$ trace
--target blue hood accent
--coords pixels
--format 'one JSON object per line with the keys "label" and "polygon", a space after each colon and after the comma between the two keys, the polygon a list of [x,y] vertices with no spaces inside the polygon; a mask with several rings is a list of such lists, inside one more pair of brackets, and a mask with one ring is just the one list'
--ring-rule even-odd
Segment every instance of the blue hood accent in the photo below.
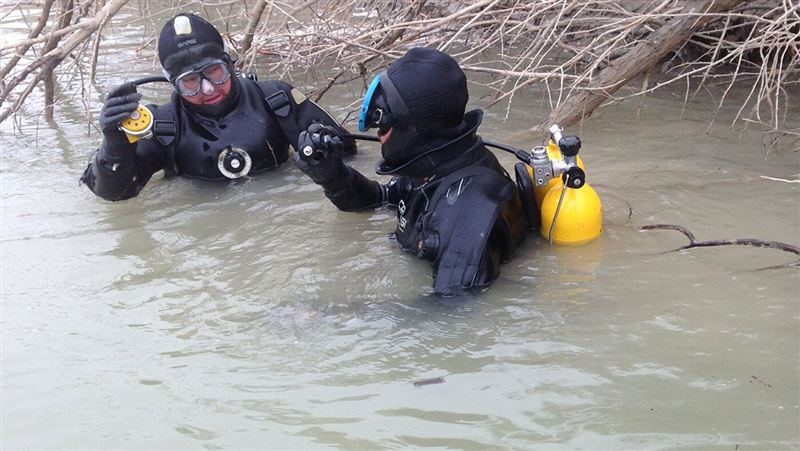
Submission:
{"label": "blue hood accent", "polygon": [[367,131],[369,127],[367,125],[367,116],[372,99],[375,92],[380,84],[380,74],[375,76],[373,80],[370,84],[364,98],[360,111],[358,121],[358,130],[362,132]]}

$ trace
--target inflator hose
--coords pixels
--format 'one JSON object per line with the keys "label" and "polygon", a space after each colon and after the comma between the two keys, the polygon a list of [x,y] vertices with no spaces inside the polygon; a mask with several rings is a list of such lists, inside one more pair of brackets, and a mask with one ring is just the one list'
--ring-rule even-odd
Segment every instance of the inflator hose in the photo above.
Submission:
{"label": "inflator hose", "polygon": [[[483,143],[487,146],[499,149],[513,154],[521,161],[525,163],[530,163],[530,154],[526,151],[503,144],[490,141],[484,141]],[[379,142],[380,138],[369,135],[359,134],[342,134],[340,137],[366,141]]]}
{"label": "inflator hose", "polygon": [[490,141],[484,141],[484,145],[506,151],[516,156],[516,158],[523,162],[523,163],[530,164],[531,154],[521,149],[515,148],[506,144],[498,143]]}

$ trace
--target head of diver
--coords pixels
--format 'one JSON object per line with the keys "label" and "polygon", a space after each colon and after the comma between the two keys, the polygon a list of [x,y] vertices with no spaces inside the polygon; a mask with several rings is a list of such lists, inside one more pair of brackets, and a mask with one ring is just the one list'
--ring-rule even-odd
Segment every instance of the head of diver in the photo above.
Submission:
{"label": "head of diver", "polygon": [[434,49],[414,48],[374,78],[368,89],[360,111],[358,128],[362,131],[372,128],[378,128],[378,136],[382,144],[382,158],[375,170],[380,174],[394,174],[415,177],[429,177],[469,148],[476,138],[470,133],[480,122],[481,112],[464,113],[468,97],[465,75],[456,62],[449,55]]}
{"label": "head of diver", "polygon": [[217,29],[207,21],[193,14],[179,14],[168,21],[162,29],[159,37],[158,52],[164,75],[173,85],[187,108],[207,116],[220,117],[234,109],[238,101],[239,82],[234,75],[233,62],[227,51],[227,47]]}

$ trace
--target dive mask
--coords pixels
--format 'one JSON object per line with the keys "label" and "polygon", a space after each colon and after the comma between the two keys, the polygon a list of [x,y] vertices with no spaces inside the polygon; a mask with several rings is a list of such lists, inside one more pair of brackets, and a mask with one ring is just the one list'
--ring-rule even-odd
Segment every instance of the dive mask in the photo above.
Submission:
{"label": "dive mask", "polygon": [[[386,72],[384,71],[377,75],[369,85],[360,109],[358,123],[358,130],[364,132],[371,128],[378,128],[381,132],[385,132],[395,124],[401,121],[408,122],[408,108]],[[394,110],[394,114],[390,111]]]}
{"label": "dive mask", "polygon": [[215,85],[221,85],[230,79],[231,73],[228,64],[221,60],[217,60],[209,63],[196,70],[189,71],[182,74],[175,78],[174,85],[179,94],[183,96],[189,97],[197,95],[202,87],[202,83],[204,79]]}

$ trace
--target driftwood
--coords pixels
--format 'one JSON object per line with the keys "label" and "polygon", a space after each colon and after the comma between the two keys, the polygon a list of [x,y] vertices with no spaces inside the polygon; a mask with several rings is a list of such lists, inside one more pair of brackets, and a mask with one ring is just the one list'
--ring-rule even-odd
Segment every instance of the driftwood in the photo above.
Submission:
{"label": "driftwood", "polygon": [[430,378],[426,379],[418,380],[412,382],[415,387],[419,387],[429,385],[444,383],[445,379],[442,377],[433,377],[435,378]]}
{"label": "driftwood", "polygon": [[[795,246],[780,242],[757,239],[736,239],[718,240],[698,241],[692,232],[682,226],[667,224],[642,225],[641,230],[673,230],[678,231],[685,235],[689,240],[689,244],[674,250],[676,251],[699,247],[706,247],[736,245],[758,247],[775,249],[793,253],[800,257],[800,247]],[[800,258],[796,261],[785,265],[774,266],[776,268],[794,266],[800,266]]]}
{"label": "driftwood", "polygon": [[566,126],[572,125],[589,116],[615,92],[640,74],[646,73],[662,60],[668,53],[681,46],[697,31],[717,14],[726,12],[744,0],[708,0],[703,2],[686,2],[682,10],[676,13],[675,18],[667,22],[600,72],[589,85],[568,97],[568,99],[551,112],[547,119],[533,129],[536,134],[544,134],[551,124],[557,123]]}

